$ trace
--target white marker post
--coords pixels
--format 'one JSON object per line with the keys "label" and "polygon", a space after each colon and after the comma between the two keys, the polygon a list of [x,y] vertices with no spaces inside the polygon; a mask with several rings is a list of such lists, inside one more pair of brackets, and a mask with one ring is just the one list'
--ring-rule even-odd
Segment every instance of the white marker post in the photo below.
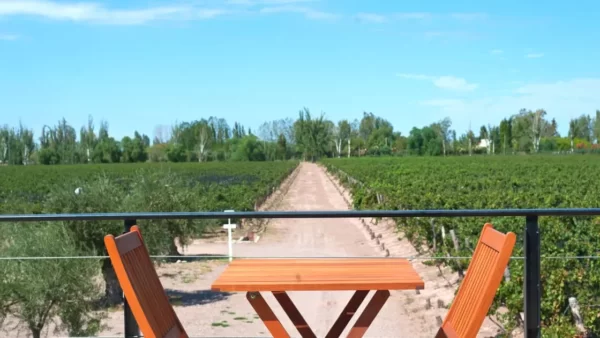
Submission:
{"label": "white marker post", "polygon": [[[228,218],[228,224],[224,224],[223,227],[224,228],[228,230],[228,243],[229,259],[230,263],[232,260],[233,252],[233,248],[232,229],[236,229],[236,224],[231,224],[231,220],[232,219]],[[234,210],[226,210],[223,212],[234,212]]]}

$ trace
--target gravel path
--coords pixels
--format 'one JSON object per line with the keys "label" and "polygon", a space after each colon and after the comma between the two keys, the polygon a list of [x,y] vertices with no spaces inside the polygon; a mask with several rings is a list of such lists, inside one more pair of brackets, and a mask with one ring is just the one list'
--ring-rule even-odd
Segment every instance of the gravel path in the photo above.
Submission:
{"label": "gravel path", "polygon": [[[267,233],[256,243],[241,243],[234,246],[234,256],[285,257],[324,256],[338,257],[359,256],[382,256],[381,252],[368,240],[359,220],[355,219],[278,219],[270,222]],[[204,304],[176,307],[177,312],[188,333],[195,336],[268,336],[268,332],[262,323],[254,314],[243,293],[223,295]],[[310,163],[302,163],[296,178],[277,209],[282,210],[344,210],[348,207],[342,196],[321,167]],[[417,319],[419,313],[407,311],[405,304],[417,293],[413,291],[393,291],[392,295],[365,335],[369,337],[430,337],[434,335],[432,329],[423,331]],[[318,337],[323,337],[331,326],[353,293],[349,292],[289,292],[290,296]],[[196,243],[185,249],[187,254],[212,253],[227,254],[226,243]],[[225,266],[219,266],[196,282],[186,286],[188,290],[208,289],[211,283],[223,270]],[[281,310],[272,295],[265,293],[265,297],[290,334],[298,337],[298,333]],[[230,327],[212,326],[225,319]],[[359,314],[370,298],[370,294],[359,310]],[[165,281],[166,288],[175,286],[168,285],[171,281]],[[347,326],[346,334],[354,321]]]}

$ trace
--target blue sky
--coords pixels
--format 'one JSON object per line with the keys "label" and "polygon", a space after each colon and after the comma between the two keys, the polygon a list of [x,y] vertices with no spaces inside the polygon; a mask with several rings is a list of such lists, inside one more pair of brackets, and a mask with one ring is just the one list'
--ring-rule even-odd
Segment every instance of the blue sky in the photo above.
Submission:
{"label": "blue sky", "polygon": [[414,126],[423,126],[449,115],[457,132],[495,122],[522,109],[543,108],[558,121],[560,131],[565,135],[569,119],[584,113],[592,115],[600,106],[600,52],[600,1],[560,1],[530,2],[511,0],[491,2],[454,0],[425,2],[411,1],[242,0],[168,1],[54,1],[0,0],[0,124],[18,125],[19,120],[39,134],[44,124],[54,125],[63,116],[79,130],[91,113],[97,122],[103,119],[109,122],[111,134],[118,138],[137,130],[153,137],[155,127],[214,115],[255,128],[263,121],[295,116],[304,105],[317,114],[324,111],[329,119],[358,118],[367,110],[390,120],[405,135]]}

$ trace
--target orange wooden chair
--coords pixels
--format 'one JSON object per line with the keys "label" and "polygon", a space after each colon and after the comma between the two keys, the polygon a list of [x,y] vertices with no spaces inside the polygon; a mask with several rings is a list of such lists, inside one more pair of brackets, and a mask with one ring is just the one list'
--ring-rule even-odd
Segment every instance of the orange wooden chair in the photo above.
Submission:
{"label": "orange wooden chair", "polygon": [[105,236],[104,241],[111,261],[119,282],[133,314],[144,337],[149,338],[189,338],[181,324],[158,277],[138,227],[133,225],[130,232],[116,237],[109,235]]}
{"label": "orange wooden chair", "polygon": [[510,259],[516,239],[515,234],[511,232],[504,234],[494,229],[491,224],[485,224],[465,277],[460,286],[457,294],[443,323],[435,338],[467,338],[476,337],[492,303],[503,276],[504,271]]}

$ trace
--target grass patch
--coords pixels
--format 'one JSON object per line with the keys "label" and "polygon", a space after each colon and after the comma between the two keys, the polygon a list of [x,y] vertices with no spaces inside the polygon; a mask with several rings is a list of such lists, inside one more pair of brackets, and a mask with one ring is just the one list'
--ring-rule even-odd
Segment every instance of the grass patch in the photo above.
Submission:
{"label": "grass patch", "polygon": [[235,320],[241,321],[248,320],[246,317],[241,316],[239,317],[232,318]]}
{"label": "grass patch", "polygon": [[183,304],[182,297],[180,296],[169,296],[169,301],[172,306],[182,306]]}
{"label": "grass patch", "polygon": [[228,327],[231,325],[225,320],[224,320],[220,322],[213,322],[211,325],[211,326],[216,327]]}

